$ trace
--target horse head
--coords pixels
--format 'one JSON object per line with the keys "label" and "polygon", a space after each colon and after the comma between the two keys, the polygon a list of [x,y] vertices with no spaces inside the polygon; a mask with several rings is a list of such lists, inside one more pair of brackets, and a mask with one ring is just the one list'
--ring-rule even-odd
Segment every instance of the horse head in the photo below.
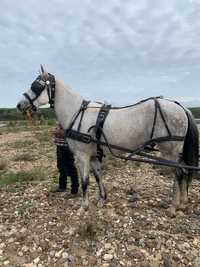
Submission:
{"label": "horse head", "polygon": [[41,106],[49,103],[51,107],[54,107],[54,103],[55,85],[55,77],[51,74],[45,71],[42,65],[41,66],[41,72],[39,76],[32,82],[30,89],[23,94],[23,98],[18,102],[17,107],[18,110],[25,113],[25,112],[29,110],[32,112],[36,112],[39,107]]}

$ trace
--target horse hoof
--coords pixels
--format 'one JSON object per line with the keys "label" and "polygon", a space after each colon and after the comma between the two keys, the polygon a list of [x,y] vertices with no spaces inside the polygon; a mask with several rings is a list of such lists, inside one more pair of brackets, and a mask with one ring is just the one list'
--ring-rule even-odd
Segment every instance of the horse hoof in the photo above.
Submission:
{"label": "horse hoof", "polygon": [[185,211],[186,209],[186,205],[184,204],[180,204],[179,208],[181,211]]}
{"label": "horse hoof", "polygon": [[82,202],[82,203],[81,207],[85,210],[83,211],[87,211],[89,208],[89,203],[87,202]]}
{"label": "horse hoof", "polygon": [[169,217],[173,218],[176,217],[176,208],[175,207],[171,207],[169,208],[167,214],[168,212]]}
{"label": "horse hoof", "polygon": [[184,217],[185,215],[183,211],[182,210],[178,210],[180,211],[177,211],[177,216],[180,217]]}
{"label": "horse hoof", "polygon": [[86,211],[86,209],[82,206],[78,209],[77,214],[78,216],[82,216]]}
{"label": "horse hoof", "polygon": [[98,200],[97,206],[100,208],[102,208],[105,204],[106,200],[105,200],[101,198]]}

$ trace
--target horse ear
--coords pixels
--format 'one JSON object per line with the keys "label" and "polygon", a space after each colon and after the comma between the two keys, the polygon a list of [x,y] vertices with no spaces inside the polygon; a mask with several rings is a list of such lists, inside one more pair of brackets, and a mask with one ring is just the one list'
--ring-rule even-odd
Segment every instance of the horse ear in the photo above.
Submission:
{"label": "horse ear", "polygon": [[42,74],[44,73],[44,69],[42,65],[43,64],[40,65]]}

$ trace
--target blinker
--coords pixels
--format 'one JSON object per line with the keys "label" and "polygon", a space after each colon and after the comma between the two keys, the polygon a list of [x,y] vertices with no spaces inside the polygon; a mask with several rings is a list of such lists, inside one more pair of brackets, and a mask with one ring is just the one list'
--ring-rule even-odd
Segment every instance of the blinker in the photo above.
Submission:
{"label": "blinker", "polygon": [[31,90],[35,93],[36,96],[39,96],[41,94],[45,87],[45,84],[43,85],[38,81],[37,80],[33,82],[31,86]]}

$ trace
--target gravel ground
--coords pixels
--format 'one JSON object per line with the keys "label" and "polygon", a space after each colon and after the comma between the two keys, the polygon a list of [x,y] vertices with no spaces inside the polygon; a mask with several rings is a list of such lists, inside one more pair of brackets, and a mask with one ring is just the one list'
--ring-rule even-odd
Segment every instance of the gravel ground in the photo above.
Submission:
{"label": "gravel ground", "polygon": [[[171,191],[173,174],[168,170],[141,164],[126,163],[115,159],[107,158],[104,165],[104,180],[108,194],[108,200],[103,208],[97,206],[98,190],[93,178],[91,176],[90,190],[90,209],[82,215],[78,213],[81,201],[81,194],[75,198],[71,198],[69,193],[53,195],[49,193],[50,188],[55,184],[57,173],[55,161],[55,147],[51,144],[49,131],[38,129],[31,132],[4,133],[0,134],[0,181],[14,173],[23,174],[26,180],[14,180],[7,185],[3,184],[0,189],[0,266],[45,267],[66,267],[70,266],[105,267],[131,266],[146,267],[178,267],[187,266],[200,267],[200,197],[199,180],[194,180],[190,189],[190,201],[185,211],[179,211],[175,218],[169,217],[167,212],[171,199]],[[34,175],[37,170],[37,180]]]}

